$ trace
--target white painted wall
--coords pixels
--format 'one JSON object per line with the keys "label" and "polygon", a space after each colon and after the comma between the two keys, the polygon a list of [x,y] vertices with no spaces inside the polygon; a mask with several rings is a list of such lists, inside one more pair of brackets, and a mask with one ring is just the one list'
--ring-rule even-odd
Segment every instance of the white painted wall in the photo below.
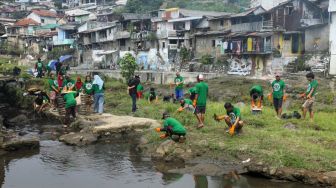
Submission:
{"label": "white painted wall", "polygon": [[[329,73],[332,75],[336,75],[336,34],[335,36],[336,30],[336,12],[332,12],[331,14],[331,18],[332,22],[330,24],[330,38],[329,36],[330,44],[330,52],[331,56],[330,61],[330,69]],[[336,3],[335,0],[334,2]]]}
{"label": "white painted wall", "polygon": [[[41,17],[33,12],[26,17],[29,18],[30,18],[39,23],[43,26],[43,25],[52,24],[56,24],[57,22],[56,23],[56,18],[48,17]],[[44,19],[44,23],[42,23],[42,21],[40,20]]]}

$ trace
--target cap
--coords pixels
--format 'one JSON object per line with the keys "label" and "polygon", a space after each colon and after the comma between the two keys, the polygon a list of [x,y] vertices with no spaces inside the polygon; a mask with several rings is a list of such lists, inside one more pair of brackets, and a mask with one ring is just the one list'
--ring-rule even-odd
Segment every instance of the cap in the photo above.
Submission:
{"label": "cap", "polygon": [[275,75],[276,77],[280,77],[280,73],[275,73]]}
{"label": "cap", "polygon": [[199,80],[204,80],[204,76],[201,74],[199,75],[198,76]]}
{"label": "cap", "polygon": [[164,112],[162,115],[162,119],[166,118],[164,117],[169,117],[170,116],[168,112]]}

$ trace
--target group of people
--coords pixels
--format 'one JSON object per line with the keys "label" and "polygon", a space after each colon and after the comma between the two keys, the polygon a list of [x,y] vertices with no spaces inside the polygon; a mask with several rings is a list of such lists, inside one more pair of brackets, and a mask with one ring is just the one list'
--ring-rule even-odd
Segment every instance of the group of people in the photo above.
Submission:
{"label": "group of people", "polygon": [[39,92],[34,102],[34,109],[38,112],[42,112],[46,107],[51,106],[55,112],[58,107],[61,112],[61,108],[65,108],[65,112],[64,125],[67,126],[70,124],[70,117],[76,118],[76,113],[80,110],[88,113],[92,111],[92,103],[93,105],[93,110],[95,113],[102,114],[104,110],[104,91],[105,89],[104,82],[99,75],[94,75],[93,81],[90,75],[85,75],[85,80],[83,83],[81,77],[77,77],[76,81],[72,79],[70,75],[64,74],[65,72],[60,71],[56,71],[57,78],[53,72],[50,72],[48,80],[49,89],[49,93],[43,92]]}
{"label": "group of people", "polygon": [[[37,73],[36,77],[39,78],[41,78],[45,76],[50,76],[50,74],[52,71],[52,67],[48,66],[50,65],[45,65],[45,63],[40,59],[42,58],[38,58],[37,63],[36,61],[35,66],[34,68],[36,73]],[[56,75],[63,74],[61,75],[66,75],[67,71],[70,69],[69,65],[67,65],[63,64],[60,60],[57,60],[56,64],[55,62]]]}
{"label": "group of people", "polygon": [[[180,101],[181,107],[177,110],[180,112],[187,110],[194,113],[198,121],[198,128],[203,128],[204,126],[205,115],[208,95],[208,86],[204,81],[204,75],[198,75],[197,79],[197,83],[194,88],[189,89],[189,98],[183,98],[183,79],[178,72],[175,79],[175,93],[176,99]],[[229,102],[228,102],[223,105],[227,113],[223,115],[214,114],[214,118],[217,122],[224,120],[228,127],[227,131],[231,136],[240,133],[244,125],[242,118],[240,109]],[[267,96],[273,104],[276,114],[276,118],[280,119],[282,114],[282,108],[283,102],[287,100],[287,96],[285,90],[286,86],[285,82],[281,79],[280,75],[276,73],[275,79],[271,84],[271,93]],[[156,131],[166,133],[160,136],[162,138],[170,137],[178,140],[181,142],[185,141],[186,130],[182,124],[177,120],[173,118],[167,112],[163,112],[163,117],[164,121],[163,128],[157,128]],[[314,115],[313,106],[317,92],[318,84],[313,73],[308,73],[306,77],[309,83],[305,92],[299,96],[305,100],[302,106],[303,117],[305,120],[307,112],[309,112],[311,121],[313,121]],[[256,111],[261,112],[263,105],[263,101],[264,95],[262,85],[255,85],[250,89],[251,103],[251,112]]]}

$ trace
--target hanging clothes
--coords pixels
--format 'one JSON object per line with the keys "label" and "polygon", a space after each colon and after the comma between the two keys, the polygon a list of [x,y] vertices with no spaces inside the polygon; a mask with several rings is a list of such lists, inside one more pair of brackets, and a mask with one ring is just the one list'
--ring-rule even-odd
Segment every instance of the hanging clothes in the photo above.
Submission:
{"label": "hanging clothes", "polygon": [[253,40],[250,36],[247,41],[247,50],[248,52],[252,52],[253,50]]}

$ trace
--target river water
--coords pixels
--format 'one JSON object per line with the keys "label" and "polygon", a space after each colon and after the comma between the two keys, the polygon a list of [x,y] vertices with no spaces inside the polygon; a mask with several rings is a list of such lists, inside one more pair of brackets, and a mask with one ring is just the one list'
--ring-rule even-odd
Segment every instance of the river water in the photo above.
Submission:
{"label": "river water", "polygon": [[245,176],[241,176],[240,180],[234,180],[223,177],[213,177],[171,174],[162,173],[158,171],[155,164],[148,158],[143,157],[134,151],[129,144],[121,143],[116,144],[110,143],[103,143],[82,147],[67,146],[57,141],[46,140],[41,142],[41,146],[39,151],[22,152],[16,153],[0,158],[0,179],[2,187],[7,188],[78,188],[103,188],[107,187],[126,188],[158,188],[162,187],[173,188],[187,188],[191,187],[200,188],[252,188],[256,187],[275,188],[283,187],[285,188],[312,187],[296,183],[275,182],[265,179],[256,178]]}

